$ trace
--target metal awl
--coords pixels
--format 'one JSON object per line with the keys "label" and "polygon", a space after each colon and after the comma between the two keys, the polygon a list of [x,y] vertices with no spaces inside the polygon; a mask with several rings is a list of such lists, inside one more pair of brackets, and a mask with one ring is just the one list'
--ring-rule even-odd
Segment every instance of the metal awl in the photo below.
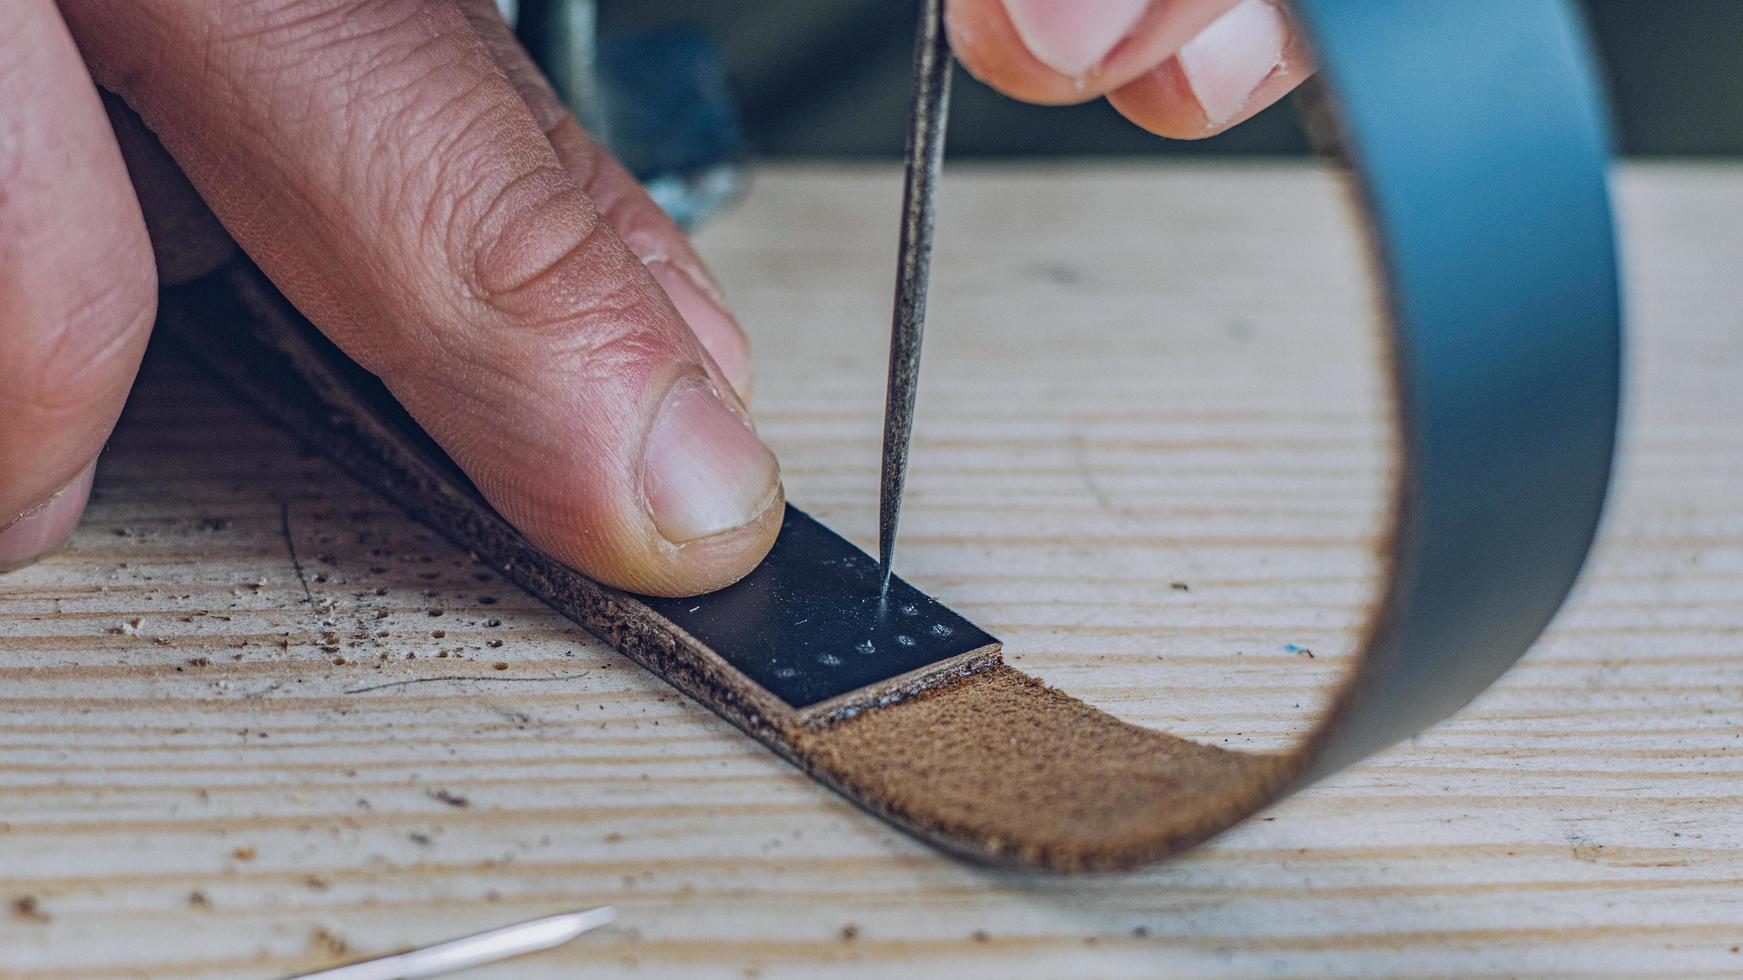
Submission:
{"label": "metal awl", "polygon": [[944,0],[923,0],[916,36],[911,120],[906,146],[906,171],[891,333],[880,488],[879,537],[880,587],[888,590],[908,460],[918,378],[933,234],[935,189],[942,165],[949,94],[951,56],[943,19]]}
{"label": "metal awl", "polygon": [[532,920],[409,951],[298,976],[291,980],[410,980],[441,975],[562,945],[585,933],[614,921],[617,916],[613,907],[605,906]]}

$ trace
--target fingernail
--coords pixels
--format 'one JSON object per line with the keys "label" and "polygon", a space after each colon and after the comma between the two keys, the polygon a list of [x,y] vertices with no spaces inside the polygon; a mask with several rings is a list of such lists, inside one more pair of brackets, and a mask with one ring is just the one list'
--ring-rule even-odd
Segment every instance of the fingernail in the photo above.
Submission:
{"label": "fingernail", "polygon": [[747,424],[701,382],[679,382],[667,396],[649,432],[644,457],[644,489],[655,524],[663,537],[674,543],[683,543],[745,526],[767,510],[778,496],[779,468],[775,457]]}
{"label": "fingernail", "polygon": [[690,275],[665,261],[653,261],[647,267],[692,331],[705,346],[742,400],[748,401],[753,384],[748,344],[736,322],[720,306],[716,300],[702,289]]}
{"label": "fingernail", "polygon": [[95,460],[63,489],[45,501],[25,511],[0,531],[0,572],[9,571],[28,565],[59,546],[68,538],[80,520],[89,497],[95,468]]}
{"label": "fingernail", "polygon": [[1148,4],[1147,0],[1004,0],[1006,11],[1023,44],[1036,59],[1069,78],[1081,78],[1100,66],[1110,52],[1134,27]]}
{"label": "fingernail", "polygon": [[1190,87],[1210,127],[1219,127],[1243,112],[1257,89],[1281,64],[1291,34],[1286,16],[1271,0],[1245,0],[1222,15],[1181,48],[1177,57]]}

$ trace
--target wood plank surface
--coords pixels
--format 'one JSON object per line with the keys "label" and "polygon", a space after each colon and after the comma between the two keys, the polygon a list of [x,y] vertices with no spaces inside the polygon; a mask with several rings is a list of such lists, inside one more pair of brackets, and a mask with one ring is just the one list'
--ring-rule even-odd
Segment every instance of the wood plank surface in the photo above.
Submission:
{"label": "wood plank surface", "polygon": [[[265,426],[170,350],[156,350],[102,466],[87,520],[66,551],[0,581],[0,970],[7,976],[271,976],[576,907],[615,903],[620,924],[554,952],[475,973],[503,977],[1054,976],[1743,973],[1743,166],[1674,164],[1630,167],[1618,179],[1633,311],[1625,451],[1601,550],[1574,602],[1524,663],[1455,720],[1281,805],[1181,860],[1143,872],[1067,880],[987,871],[947,859],[862,814]],[[952,167],[944,185],[933,298],[900,570],[1005,640],[1010,661],[1130,720],[1221,744],[1273,747],[1302,732],[1355,643],[1374,580],[1390,438],[1366,266],[1337,175],[1308,165]],[[899,177],[894,168],[767,168],[746,204],[699,236],[758,347],[758,424],[783,458],[789,496],[863,545],[875,544],[876,470]]]}

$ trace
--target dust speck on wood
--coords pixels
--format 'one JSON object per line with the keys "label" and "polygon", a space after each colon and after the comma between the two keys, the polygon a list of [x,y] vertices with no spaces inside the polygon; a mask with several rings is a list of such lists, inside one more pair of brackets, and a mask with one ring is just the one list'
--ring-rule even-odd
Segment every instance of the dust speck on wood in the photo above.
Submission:
{"label": "dust speck on wood", "polygon": [[449,806],[457,808],[465,808],[470,806],[470,800],[445,788],[436,788],[428,791],[428,795],[432,798]]}

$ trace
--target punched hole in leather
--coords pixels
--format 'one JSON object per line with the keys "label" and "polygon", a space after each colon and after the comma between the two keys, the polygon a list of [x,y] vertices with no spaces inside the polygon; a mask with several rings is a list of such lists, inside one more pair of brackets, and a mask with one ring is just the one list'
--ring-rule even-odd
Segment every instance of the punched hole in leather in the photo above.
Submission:
{"label": "punched hole in leather", "polygon": [[1291,9],[1311,38],[1354,162],[1388,303],[1401,475],[1390,520],[1388,577],[1355,664],[1315,729],[1297,746],[1274,755],[1230,751],[1127,724],[1000,663],[997,640],[899,579],[887,605],[875,597],[876,561],[801,512],[790,510],[769,562],[736,587],[692,600],[653,600],[604,587],[542,555],[498,515],[380,385],[330,344],[246,261],[165,296],[162,322],[259,409],[416,517],[861,807],[940,848],[977,861],[1052,871],[1114,870],[1157,860],[1207,838],[1285,794],[1410,735],[1465,705],[1526,650],[1565,599],[1589,550],[1608,485],[1620,382],[1620,299],[1607,188],[1608,136],[1582,23],[1563,0],[1481,0],[1401,6],[1364,0],[1293,0]]}

